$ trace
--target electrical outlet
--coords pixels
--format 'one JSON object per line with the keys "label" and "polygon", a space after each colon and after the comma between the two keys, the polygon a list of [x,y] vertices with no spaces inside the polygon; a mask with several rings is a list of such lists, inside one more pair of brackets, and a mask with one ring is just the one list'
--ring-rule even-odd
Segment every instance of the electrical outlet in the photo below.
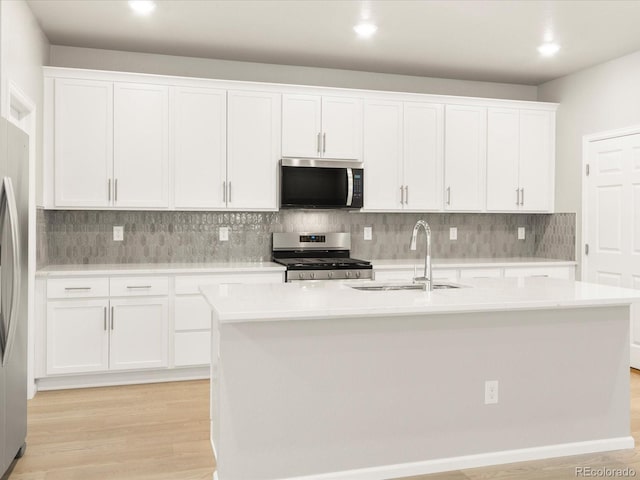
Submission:
{"label": "electrical outlet", "polygon": [[222,241],[228,241],[229,239],[229,227],[219,227],[219,240]]}
{"label": "electrical outlet", "polygon": [[450,227],[449,232],[449,236],[450,240],[457,240],[457,227]]}
{"label": "electrical outlet", "polygon": [[114,226],[113,229],[113,240],[116,241],[123,241],[124,237],[124,226]]}
{"label": "electrical outlet", "polygon": [[365,225],[363,234],[364,236],[364,240],[372,240],[372,227],[370,226],[366,226]]}
{"label": "electrical outlet", "polygon": [[485,381],[485,404],[498,404],[499,395],[498,397],[499,390],[499,383],[496,379],[492,381]]}
{"label": "electrical outlet", "polygon": [[525,238],[525,227],[518,227],[518,240],[524,240]]}

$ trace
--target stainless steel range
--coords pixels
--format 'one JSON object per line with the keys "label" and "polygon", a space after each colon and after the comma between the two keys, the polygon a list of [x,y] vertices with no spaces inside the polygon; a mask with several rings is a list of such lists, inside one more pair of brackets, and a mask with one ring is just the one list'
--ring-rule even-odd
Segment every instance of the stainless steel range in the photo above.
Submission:
{"label": "stainless steel range", "polygon": [[273,261],[286,267],[286,281],[319,280],[372,279],[373,275],[371,262],[350,258],[350,252],[351,244],[350,233],[273,233]]}

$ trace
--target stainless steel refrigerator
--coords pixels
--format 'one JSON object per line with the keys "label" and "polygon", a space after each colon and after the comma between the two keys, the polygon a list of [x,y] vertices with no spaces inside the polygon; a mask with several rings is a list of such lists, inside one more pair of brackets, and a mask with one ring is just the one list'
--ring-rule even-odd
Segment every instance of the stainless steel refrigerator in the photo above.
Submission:
{"label": "stainless steel refrigerator", "polygon": [[27,269],[29,160],[28,149],[28,137],[22,130],[0,117],[0,477],[5,477],[13,467],[14,460],[22,456],[26,447],[27,413]]}

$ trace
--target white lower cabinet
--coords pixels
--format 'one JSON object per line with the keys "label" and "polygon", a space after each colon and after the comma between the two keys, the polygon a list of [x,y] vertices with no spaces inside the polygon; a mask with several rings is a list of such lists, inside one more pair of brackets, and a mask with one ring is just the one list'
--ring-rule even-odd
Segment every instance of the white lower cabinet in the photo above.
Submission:
{"label": "white lower cabinet", "polygon": [[[494,278],[511,277],[515,278],[544,277],[575,280],[575,265],[557,265],[540,263],[535,266],[502,266],[498,267],[478,266],[471,264],[467,266],[454,268],[433,268],[433,277],[435,282],[458,282],[464,284],[465,279]],[[422,275],[424,263],[417,261],[415,273],[412,265],[401,265],[397,267],[377,269],[373,260],[374,275],[376,281],[412,281],[416,273]]]}
{"label": "white lower cabinet", "polygon": [[111,338],[110,355],[110,370],[132,370],[152,368],[163,368],[168,366],[168,299],[164,298],[146,297],[148,298],[127,298],[111,300],[111,311],[110,334]]}
{"label": "white lower cabinet", "polygon": [[108,317],[109,301],[105,299],[81,299],[79,300],[63,300],[49,301],[47,307],[46,348],[46,373],[52,375],[84,372],[99,372],[109,370],[109,344]]}

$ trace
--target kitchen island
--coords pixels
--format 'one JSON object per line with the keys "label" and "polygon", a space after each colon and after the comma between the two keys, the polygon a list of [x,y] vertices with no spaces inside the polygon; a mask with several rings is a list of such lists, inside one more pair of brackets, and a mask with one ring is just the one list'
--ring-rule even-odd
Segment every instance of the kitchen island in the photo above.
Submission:
{"label": "kitchen island", "polygon": [[200,288],[213,310],[213,354],[217,372],[212,381],[212,442],[216,455],[218,480],[321,479],[386,479],[494,464],[631,448],[629,401],[629,305],[640,300],[640,291],[548,278],[468,279],[464,288],[432,291],[361,291],[339,282],[256,285],[219,285]]}

